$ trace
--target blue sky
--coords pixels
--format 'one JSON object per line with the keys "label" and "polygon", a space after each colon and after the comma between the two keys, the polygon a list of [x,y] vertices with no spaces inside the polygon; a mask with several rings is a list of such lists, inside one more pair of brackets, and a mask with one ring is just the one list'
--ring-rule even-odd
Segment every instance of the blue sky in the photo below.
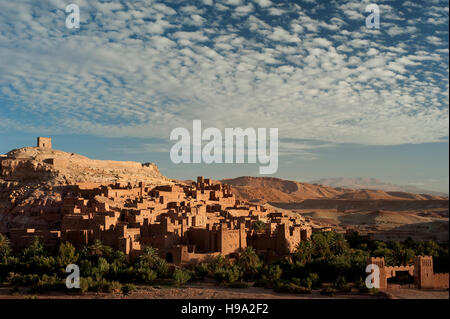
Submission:
{"label": "blue sky", "polygon": [[[199,174],[217,178],[258,174],[258,165],[172,165],[169,156],[171,130],[177,127],[191,128],[193,119],[201,119],[204,127],[278,127],[280,140],[279,177],[303,180],[341,176],[371,176],[391,182],[448,192],[448,131],[449,127],[448,82],[448,1],[291,1],[259,0],[139,1],[18,0],[0,2],[0,154],[16,147],[34,145],[36,135],[53,136],[55,148],[79,153],[95,158],[157,162],[165,175],[189,179]],[[65,28],[65,8],[70,2],[80,6],[81,26],[78,31]],[[370,3],[379,4],[381,14],[379,31],[365,27],[365,6]]]}

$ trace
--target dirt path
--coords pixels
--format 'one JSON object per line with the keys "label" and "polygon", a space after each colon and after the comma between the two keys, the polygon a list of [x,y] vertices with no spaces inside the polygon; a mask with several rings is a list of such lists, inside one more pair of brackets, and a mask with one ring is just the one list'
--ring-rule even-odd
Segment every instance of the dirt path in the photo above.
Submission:
{"label": "dirt path", "polygon": [[127,295],[120,293],[96,293],[90,292],[85,295],[81,295],[61,292],[56,292],[40,294],[30,293],[25,290],[11,294],[11,287],[0,287],[0,299],[25,299],[29,298],[38,299],[331,299],[368,299],[379,298],[406,299],[449,299],[449,291],[445,290],[422,290],[410,288],[409,289],[393,287],[386,291],[384,296],[374,296],[366,294],[360,294],[356,292],[346,293],[337,293],[332,297],[321,295],[319,290],[315,290],[310,294],[301,294],[277,293],[270,289],[266,289],[258,287],[241,288],[228,288],[207,283],[193,283],[186,287],[144,286],[138,286],[136,290]]}
{"label": "dirt path", "polygon": [[120,293],[89,293],[85,295],[81,295],[59,292],[40,294],[27,293],[26,291],[12,294],[10,287],[0,287],[0,299],[21,299],[25,298],[50,299],[331,299],[357,299],[380,298],[368,295],[353,293],[339,293],[332,297],[321,295],[319,290],[314,291],[310,294],[300,294],[278,293],[270,289],[266,289],[257,287],[241,288],[229,288],[206,284],[192,284],[186,287],[153,287],[143,286],[127,295]]}

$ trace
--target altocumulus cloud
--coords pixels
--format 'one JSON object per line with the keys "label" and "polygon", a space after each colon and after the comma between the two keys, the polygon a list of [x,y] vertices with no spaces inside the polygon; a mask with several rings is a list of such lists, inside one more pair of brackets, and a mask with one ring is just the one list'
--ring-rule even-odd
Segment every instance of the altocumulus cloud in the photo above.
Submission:
{"label": "altocumulus cloud", "polygon": [[[200,119],[205,127],[278,127],[280,138],[322,141],[326,143],[358,143],[372,145],[436,142],[448,138],[448,1],[406,2],[377,1],[381,9],[381,29],[368,31],[365,26],[365,8],[369,1],[329,1],[325,2],[260,0],[144,1],[97,1],[73,0],[81,9],[81,27],[78,31],[65,29],[65,0],[18,0],[0,2],[0,128],[10,130],[15,129],[31,132],[43,131],[53,133],[82,133],[104,136],[119,136],[167,138],[174,127],[191,127],[193,119]],[[314,148],[314,145],[296,147],[290,144],[285,146],[287,153]]]}

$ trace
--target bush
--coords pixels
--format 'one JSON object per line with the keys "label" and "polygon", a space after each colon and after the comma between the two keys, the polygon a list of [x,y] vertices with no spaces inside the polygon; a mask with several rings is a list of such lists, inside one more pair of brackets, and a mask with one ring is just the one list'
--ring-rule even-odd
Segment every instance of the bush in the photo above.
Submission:
{"label": "bush", "polygon": [[191,276],[188,272],[177,268],[174,272],[173,274],[173,278],[177,286],[182,286],[184,285],[190,280]]}
{"label": "bush", "polygon": [[350,292],[351,290],[351,288],[347,282],[345,278],[346,277],[341,276],[337,278],[337,279],[334,283],[334,287],[338,290],[344,292]]}
{"label": "bush", "polygon": [[280,266],[278,265],[274,265],[276,266],[271,266],[269,267],[268,276],[272,283],[279,281],[283,274],[283,272]]}
{"label": "bush", "polygon": [[355,283],[356,287],[357,287],[359,292],[362,293],[368,293],[369,291],[369,289],[366,284],[364,279],[363,278],[359,278]]}
{"label": "bush", "polygon": [[129,272],[130,276],[132,276],[135,282],[148,284],[152,283],[156,280],[158,276],[156,272],[154,270],[147,268],[141,268],[135,269],[131,268],[127,270]]}
{"label": "bush", "polygon": [[88,277],[84,278],[80,278],[80,291],[83,295],[89,291],[97,292],[112,293],[120,292],[122,288],[122,286],[119,282],[115,281],[111,281],[111,282],[103,278],[99,279],[94,279],[91,277]]}
{"label": "bush", "polygon": [[125,294],[129,294],[137,289],[137,287],[133,284],[126,284],[122,286],[122,293]]}
{"label": "bush", "polygon": [[209,265],[206,263],[200,263],[196,265],[195,265],[194,269],[196,277],[203,278],[207,276],[209,272]]}
{"label": "bush", "polygon": [[238,268],[240,267],[232,266],[229,268],[221,268],[217,269],[214,275],[216,280],[220,283],[229,283],[237,281],[242,278],[242,271]]}
{"label": "bush", "polygon": [[377,296],[375,295],[379,295],[383,293],[378,290],[380,289],[374,288],[369,288],[371,289],[367,289],[369,290],[369,294]]}
{"label": "bush", "polygon": [[310,273],[307,278],[309,280],[311,284],[311,288],[316,289],[320,288],[322,284],[322,283],[317,273]]}
{"label": "bush", "polygon": [[29,287],[35,285],[39,282],[40,278],[37,274],[29,274],[23,275],[14,273],[10,273],[8,279],[7,279],[10,283],[11,285],[16,286]]}
{"label": "bush", "polygon": [[336,289],[329,287],[324,289],[321,292],[322,295],[333,296],[335,296],[336,290]]}
{"label": "bush", "polygon": [[89,290],[90,287],[93,286],[93,281],[91,277],[82,278],[84,277],[80,278],[80,293],[82,294],[86,294]]}
{"label": "bush", "polygon": [[93,282],[93,286],[89,288],[91,289],[90,290],[97,292],[111,293],[116,292],[120,292],[122,287],[120,283],[116,281],[112,281],[110,282],[103,278]]}
{"label": "bush", "polygon": [[274,287],[274,291],[279,292],[285,292],[301,294],[307,294],[311,293],[311,289],[307,287],[303,287],[297,284],[291,282],[289,283],[281,282],[277,282]]}
{"label": "bush", "polygon": [[44,274],[40,280],[35,284],[33,285],[31,290],[35,292],[36,292],[59,291],[67,289],[65,282],[65,281],[59,278],[55,275],[51,276],[48,276]]}

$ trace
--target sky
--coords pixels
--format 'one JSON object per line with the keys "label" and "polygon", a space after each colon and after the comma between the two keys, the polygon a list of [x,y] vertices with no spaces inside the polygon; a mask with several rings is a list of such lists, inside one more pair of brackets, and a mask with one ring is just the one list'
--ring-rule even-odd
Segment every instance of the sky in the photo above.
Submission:
{"label": "sky", "polygon": [[[323,1],[229,0],[167,1],[0,0],[0,154],[15,148],[34,145],[36,136],[52,136],[54,148],[82,154],[97,159],[131,160],[156,163],[163,174],[176,178],[193,178],[200,174],[216,179],[244,175],[259,176],[258,164],[173,164],[168,153],[174,142],[169,140],[170,132],[178,126],[192,130],[192,120],[202,120],[202,127],[231,128],[279,128],[279,170],[274,176],[304,181],[340,176],[349,177],[368,176],[394,183],[412,185],[431,190],[448,192],[449,68],[448,36],[449,16],[448,1]],[[367,29],[365,8],[372,2],[380,7],[380,29]],[[80,9],[80,29],[66,29],[66,5],[76,3]]]}

